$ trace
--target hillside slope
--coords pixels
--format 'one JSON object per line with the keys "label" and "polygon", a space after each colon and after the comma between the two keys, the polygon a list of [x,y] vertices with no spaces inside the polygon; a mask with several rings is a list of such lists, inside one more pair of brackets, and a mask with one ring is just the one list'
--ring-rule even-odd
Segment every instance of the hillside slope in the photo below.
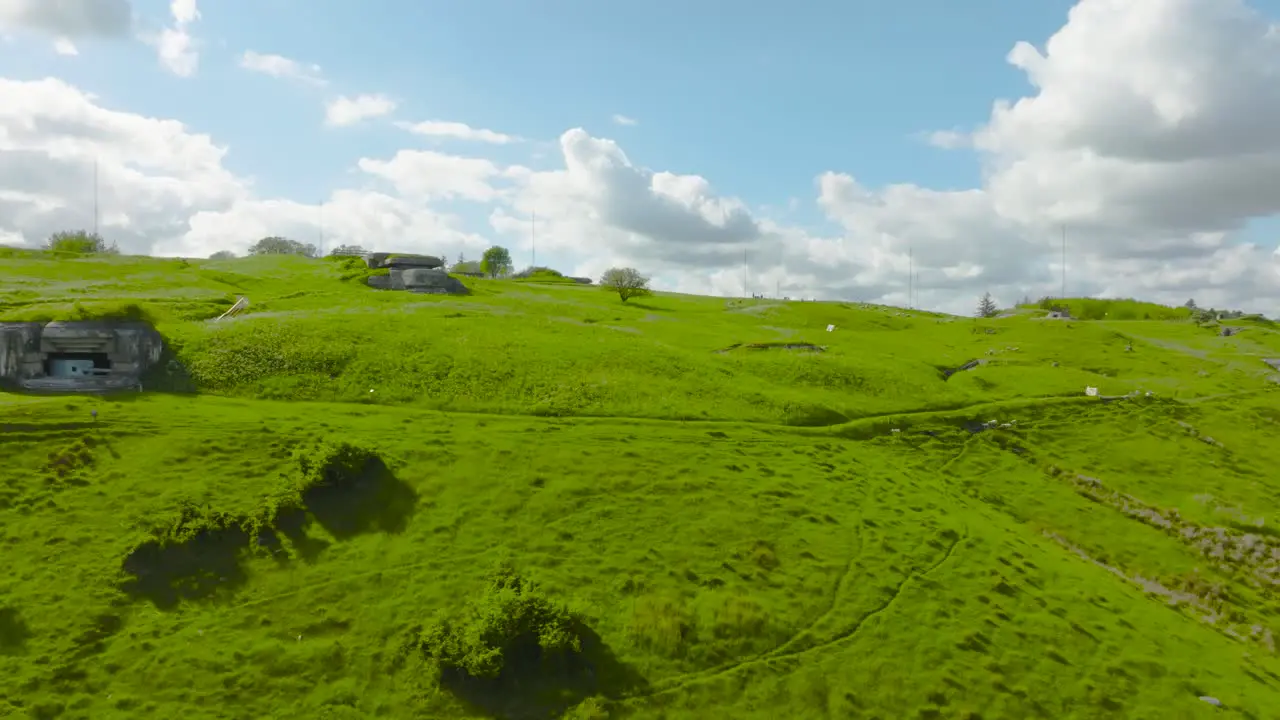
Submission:
{"label": "hillside slope", "polygon": [[[467,279],[470,297],[370,291],[352,264],[278,257],[211,262],[118,257],[69,260],[13,251],[0,258],[0,320],[147,316],[166,337],[172,353],[141,395],[100,398],[0,395],[0,540],[13,564],[0,586],[0,715],[85,718],[440,717],[851,717],[1114,718],[1273,717],[1280,704],[1280,537],[1272,528],[1280,508],[1280,383],[1264,359],[1280,358],[1280,333],[1262,321],[1229,338],[1186,320],[1045,321],[1036,312],[983,321],[858,304],[749,301],[662,294],[623,303],[597,287]],[[403,648],[414,627],[461,611],[501,560],[580,616],[590,673],[577,666],[526,665],[514,649],[496,680],[442,673]],[[298,524],[277,523],[278,549],[224,529],[176,531],[142,564],[138,540],[182,511],[253,517],[323,440],[375,448],[386,470],[324,503],[312,496]],[[252,300],[246,315],[212,323],[240,294]]]}

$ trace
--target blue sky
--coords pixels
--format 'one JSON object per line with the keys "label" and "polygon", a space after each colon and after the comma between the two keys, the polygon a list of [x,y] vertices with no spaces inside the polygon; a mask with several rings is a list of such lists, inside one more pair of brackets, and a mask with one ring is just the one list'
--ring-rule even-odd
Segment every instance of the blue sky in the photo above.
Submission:
{"label": "blue sky", "polygon": [[[990,291],[1004,302],[1057,288],[1057,228],[1068,223],[1076,253],[1067,263],[1080,292],[1172,299],[1188,293],[1256,306],[1280,304],[1279,274],[1257,271],[1274,263],[1280,196],[1267,190],[1280,165],[1280,46],[1265,30],[1280,13],[1280,1],[1225,0],[1014,0],[778,3],[550,0],[372,0],[203,0],[190,31],[201,57],[193,76],[166,71],[146,37],[173,23],[170,0],[63,0],[67,7],[89,3],[132,4],[133,28],[112,38],[74,37],[78,57],[55,53],[49,23],[21,22],[35,0],[0,0],[0,82],[56,77],[112,111],[184,123],[183,138],[148,141],[147,130],[109,141],[154,155],[110,174],[133,173],[138,188],[120,187],[115,200],[135,245],[159,252],[207,253],[252,232],[319,234],[309,218],[349,212],[352,235],[381,245],[412,237],[418,248],[447,254],[493,240],[511,247],[519,265],[526,262],[522,219],[536,206],[541,233],[564,241],[538,258],[574,272],[596,273],[604,263],[634,263],[673,289],[739,293],[741,252],[767,259],[764,286],[794,286],[795,293],[904,303],[906,254],[913,248],[930,307],[962,307],[974,292]],[[361,159],[383,162],[416,150],[435,150],[461,162],[495,162],[498,195],[465,200],[413,195],[413,180],[457,168],[410,157],[391,176],[356,169]],[[384,94],[398,103],[392,115],[336,128],[323,123],[327,102],[366,94]],[[291,82],[240,67],[246,50],[321,66],[324,85]],[[394,125],[428,120],[461,123],[526,139],[507,145],[416,135]],[[16,233],[38,238],[66,219],[37,206],[8,211],[0,197],[0,239]],[[57,149],[104,118],[86,110],[83,127],[58,126],[58,101],[43,95],[48,116],[37,144],[57,166]],[[180,159],[192,133],[206,134],[230,153],[187,172]],[[937,147],[930,132],[983,130],[989,149]],[[740,199],[748,213],[733,229],[722,218]],[[397,231],[378,230],[382,212],[397,214]],[[639,167],[680,176],[667,184],[635,170]],[[277,199],[326,206],[325,210],[270,205]],[[1274,115],[1276,120],[1242,127],[1233,119]],[[998,100],[1019,101],[1003,118],[992,113]],[[462,171],[445,194],[476,180]],[[225,167],[234,182],[209,181]],[[362,192],[337,203],[335,191]],[[84,207],[71,192],[63,206]],[[1028,80],[1042,66],[1041,88]],[[1237,252],[1243,239],[1261,246]],[[1192,109],[1180,120],[1170,108]]]}
{"label": "blue sky", "polygon": [[[225,165],[254,178],[261,193],[315,200],[348,180],[354,157],[388,154],[406,144],[405,132],[379,125],[340,130],[319,124],[320,99],[332,93],[382,92],[402,102],[396,116],[411,120],[441,118],[549,142],[571,126],[618,140],[636,164],[709,178],[719,192],[740,197],[752,205],[784,208],[792,197],[802,204],[793,221],[816,225],[813,178],[826,170],[848,171],[870,186],[906,181],[944,189],[978,185],[980,168],[972,153],[929,147],[921,133],[954,127],[972,128],[987,120],[993,98],[1018,96],[1030,90],[1022,74],[1006,62],[1004,55],[1017,39],[1041,41],[1063,24],[1071,2],[901,0],[894,3],[815,2],[755,4],[715,0],[630,3],[557,0],[376,0],[366,3],[292,0],[219,0],[201,7],[202,64],[195,82],[163,74],[145,45],[110,45],[88,62],[55,56],[33,38],[29,52],[0,55],[0,73],[31,79],[54,73],[135,112],[180,119],[232,148]],[[235,58],[247,48],[320,64],[333,85],[326,89],[289,86],[239,70]],[[137,4],[138,12],[158,24],[165,21],[168,3],[151,0]],[[616,113],[637,119],[637,127],[620,127],[610,120]],[[527,148],[511,149],[512,160],[528,161]]]}

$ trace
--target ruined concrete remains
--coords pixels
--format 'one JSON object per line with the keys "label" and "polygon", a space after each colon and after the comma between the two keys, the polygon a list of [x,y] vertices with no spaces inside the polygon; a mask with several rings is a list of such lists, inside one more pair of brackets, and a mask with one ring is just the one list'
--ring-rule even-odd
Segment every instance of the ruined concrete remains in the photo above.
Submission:
{"label": "ruined concrete remains", "polygon": [[468,294],[468,290],[462,282],[451,276],[444,270],[444,260],[435,256],[380,253],[370,253],[365,258],[366,264],[373,269],[386,269],[388,274],[371,276],[367,279],[367,283],[371,288],[390,290],[406,290],[411,292],[433,294]]}
{"label": "ruined concrete remains", "polygon": [[9,389],[54,392],[102,392],[126,389],[140,389],[140,376],[160,360],[163,349],[162,338],[149,324],[133,321],[82,321],[78,322],[18,322],[0,323],[0,385]]}
{"label": "ruined concrete remains", "polygon": [[405,290],[412,292],[434,294],[465,294],[469,291],[462,282],[450,276],[443,269],[409,268],[402,272],[401,281]]}

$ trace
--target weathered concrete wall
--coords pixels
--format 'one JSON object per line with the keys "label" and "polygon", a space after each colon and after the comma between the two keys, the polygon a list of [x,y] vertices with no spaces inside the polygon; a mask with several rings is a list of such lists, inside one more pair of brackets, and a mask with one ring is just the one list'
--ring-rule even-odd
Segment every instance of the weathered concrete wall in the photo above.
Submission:
{"label": "weathered concrete wall", "polygon": [[115,352],[111,356],[113,371],[137,375],[157,364],[160,360],[164,349],[162,337],[152,328],[144,323],[128,323],[117,326],[115,330],[116,344]]}
{"label": "weathered concrete wall", "polygon": [[390,285],[390,289],[397,290],[402,290],[406,289],[404,284],[403,275],[405,271],[403,268],[391,268],[389,271]]}
{"label": "weathered concrete wall", "polygon": [[373,275],[366,278],[366,284],[371,288],[387,290],[392,289],[392,285],[390,275]]}
{"label": "weathered concrete wall", "polygon": [[[0,323],[0,382],[25,387],[27,382],[41,381],[44,376],[44,360],[49,353],[106,353],[111,362],[111,376],[133,380],[161,360],[164,348],[162,336],[145,322],[88,321],[84,322],[21,323]],[[69,380],[67,389],[75,389]]]}
{"label": "weathered concrete wall", "polygon": [[435,256],[412,254],[386,253],[371,253],[365,257],[367,266],[374,269],[386,267],[393,268],[436,268],[443,267],[444,263],[443,259]]}
{"label": "weathered concrete wall", "polygon": [[414,268],[403,270],[402,279],[404,287],[411,292],[449,294],[465,294],[469,292],[465,285],[455,278],[451,277],[441,269]]}
{"label": "weathered concrete wall", "polygon": [[116,345],[116,334],[114,324],[103,321],[84,321],[82,322],[51,322],[45,325],[41,332],[40,351],[44,353],[73,352],[100,352],[113,353]]}
{"label": "weathered concrete wall", "polygon": [[41,366],[41,358],[39,352],[42,323],[0,323],[0,380],[16,381],[30,376],[34,372],[38,373]]}

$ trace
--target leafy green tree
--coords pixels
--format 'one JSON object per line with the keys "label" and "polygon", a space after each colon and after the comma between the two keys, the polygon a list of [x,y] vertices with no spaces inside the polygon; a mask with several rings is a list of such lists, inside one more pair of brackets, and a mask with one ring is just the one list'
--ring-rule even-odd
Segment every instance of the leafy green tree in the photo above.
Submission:
{"label": "leafy green tree", "polygon": [[248,254],[253,256],[264,255],[298,255],[310,258],[315,258],[317,254],[317,248],[312,244],[306,244],[286,238],[277,236],[263,237],[248,249]]}
{"label": "leafy green tree", "polygon": [[986,318],[993,317],[998,314],[999,309],[989,292],[984,294],[980,300],[976,316]]}
{"label": "leafy green tree", "polygon": [[1185,308],[1195,311],[1198,307],[1193,299],[1189,299],[1184,306]]}
{"label": "leafy green tree", "polygon": [[334,247],[329,253],[330,256],[348,256],[363,255],[369,253],[366,249],[358,245],[350,245],[344,244]]}
{"label": "leafy green tree", "polygon": [[109,244],[98,234],[80,230],[78,231],[63,231],[55,233],[49,237],[45,244],[45,249],[57,252],[83,254],[118,254],[118,250],[114,243]]}
{"label": "leafy green tree", "polygon": [[585,626],[582,618],[562,604],[554,602],[531,583],[519,576],[509,564],[503,563],[492,574],[485,592],[471,598],[469,603],[458,615],[439,619],[424,627],[412,628],[404,650],[418,651],[442,668],[460,671],[474,678],[496,678],[513,663],[526,662],[529,657],[536,657],[542,662],[579,654],[583,651],[582,638]]}
{"label": "leafy green tree", "polygon": [[227,260],[237,258],[234,252],[227,250],[222,250],[213,253],[209,257],[210,260]]}
{"label": "leafy green tree", "polygon": [[492,277],[499,277],[507,275],[511,272],[513,265],[509,251],[505,248],[498,246],[494,246],[487,249],[483,255],[480,266],[482,272]]}
{"label": "leafy green tree", "polygon": [[602,275],[600,282],[601,286],[617,292],[623,303],[633,297],[645,296],[651,294],[648,285],[649,279],[644,277],[635,268],[611,268]]}

